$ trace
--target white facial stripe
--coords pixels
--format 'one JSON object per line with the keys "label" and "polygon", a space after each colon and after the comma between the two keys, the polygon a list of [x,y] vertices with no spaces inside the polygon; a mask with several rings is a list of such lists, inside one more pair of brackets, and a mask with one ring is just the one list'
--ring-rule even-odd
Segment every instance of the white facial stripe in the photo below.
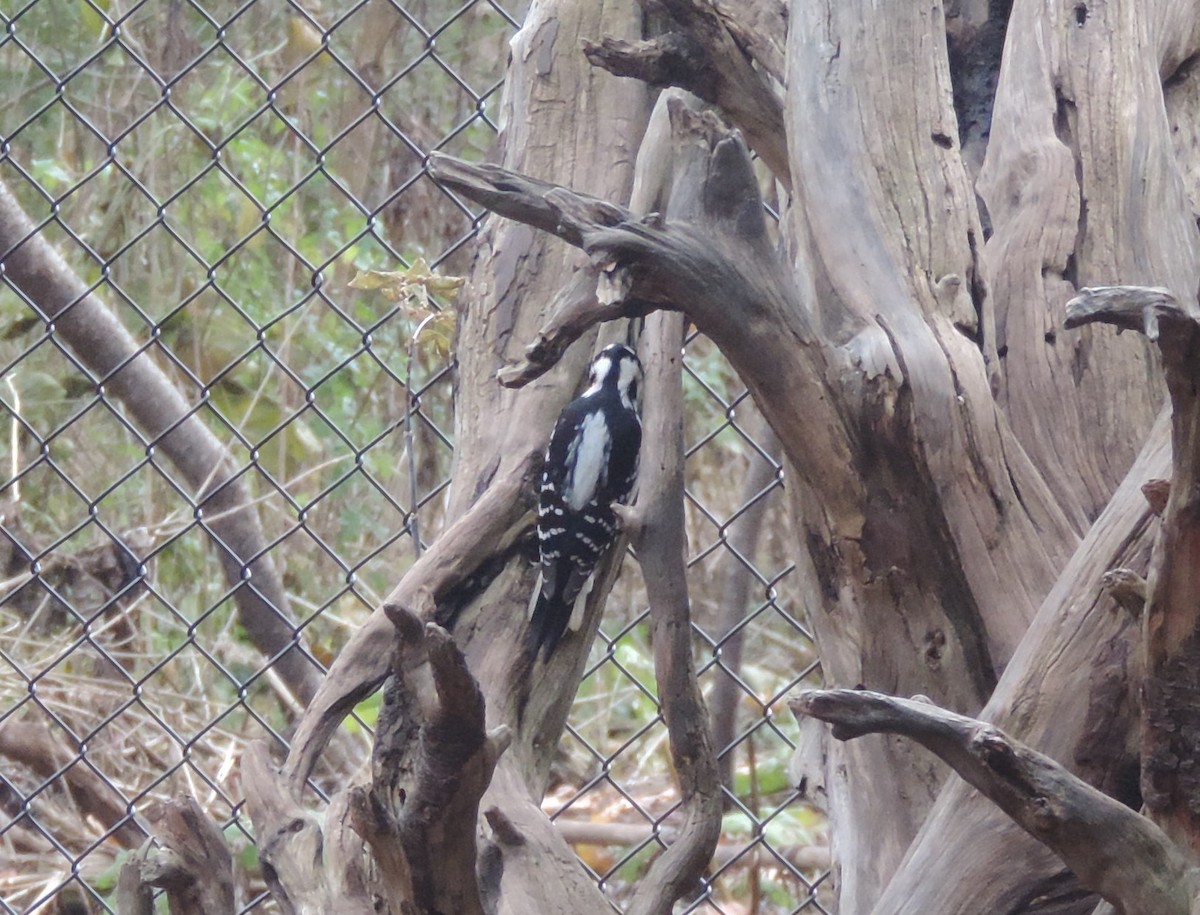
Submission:
{"label": "white facial stripe", "polygon": [[640,367],[634,360],[626,359],[620,361],[618,381],[618,389],[627,407],[633,407],[632,399],[629,395],[631,385],[635,380],[640,383],[642,373]]}
{"label": "white facial stripe", "polygon": [[590,385],[584,394],[593,394],[598,392],[602,386],[604,381],[612,367],[612,361],[609,357],[605,356],[599,358],[593,363],[590,374]]}

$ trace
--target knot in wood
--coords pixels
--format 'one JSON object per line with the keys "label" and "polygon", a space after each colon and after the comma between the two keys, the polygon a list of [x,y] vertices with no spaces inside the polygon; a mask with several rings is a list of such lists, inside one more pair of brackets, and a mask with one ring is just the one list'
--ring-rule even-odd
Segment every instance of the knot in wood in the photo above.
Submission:
{"label": "knot in wood", "polygon": [[940,628],[933,628],[926,633],[924,641],[924,657],[926,665],[932,670],[940,669],[947,640],[944,631]]}

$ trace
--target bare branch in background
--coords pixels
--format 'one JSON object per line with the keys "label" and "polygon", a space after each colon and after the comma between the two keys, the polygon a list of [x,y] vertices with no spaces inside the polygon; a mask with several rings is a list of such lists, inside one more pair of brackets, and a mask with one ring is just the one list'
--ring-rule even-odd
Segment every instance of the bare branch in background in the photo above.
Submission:
{"label": "bare branch in background", "polygon": [[226,450],[209,430],[198,413],[155,362],[147,345],[138,345],[110,308],[78,277],[27,216],[6,186],[0,183],[0,253],[4,279],[20,291],[107,391],[111,391],[132,415],[152,449],[167,456],[191,487],[198,524],[209,534],[238,609],[240,624],[267,661],[274,667],[300,704],[307,704],[316,692],[320,670],[303,647],[304,639],[291,613],[287,597],[240,474],[236,473]]}

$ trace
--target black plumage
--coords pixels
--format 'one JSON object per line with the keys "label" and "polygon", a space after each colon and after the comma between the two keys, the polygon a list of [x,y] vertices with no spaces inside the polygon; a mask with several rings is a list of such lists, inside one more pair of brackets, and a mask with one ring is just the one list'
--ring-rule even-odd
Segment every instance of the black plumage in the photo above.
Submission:
{"label": "black plumage", "polygon": [[611,505],[628,501],[636,481],[642,430],[637,411],[637,399],[642,377],[641,366],[632,349],[616,343],[602,350],[592,362],[588,389],[564,408],[555,426],[547,450],[539,504],[538,527],[541,579],[529,630],[529,645],[549,657],[565,632],[578,595],[617,535],[618,523]]}

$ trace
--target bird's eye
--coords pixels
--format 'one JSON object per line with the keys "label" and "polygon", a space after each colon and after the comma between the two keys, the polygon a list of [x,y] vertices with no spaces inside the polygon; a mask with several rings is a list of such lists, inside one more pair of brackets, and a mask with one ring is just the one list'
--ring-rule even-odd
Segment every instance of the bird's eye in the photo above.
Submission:
{"label": "bird's eye", "polygon": [[629,397],[631,401],[636,401],[638,396],[638,384],[637,380],[633,380],[629,386]]}

